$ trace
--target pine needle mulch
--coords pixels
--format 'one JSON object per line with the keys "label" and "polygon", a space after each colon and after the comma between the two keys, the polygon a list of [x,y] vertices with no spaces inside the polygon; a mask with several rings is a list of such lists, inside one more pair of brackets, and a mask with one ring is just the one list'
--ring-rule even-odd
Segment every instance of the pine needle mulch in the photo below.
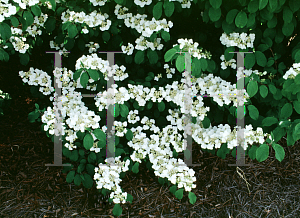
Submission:
{"label": "pine needle mulch", "polygon": [[[299,140],[294,146],[287,147],[285,137],[279,142],[285,149],[286,155],[282,163],[276,160],[274,150],[270,148],[270,157],[262,163],[250,160],[247,156],[245,163],[253,163],[253,166],[240,166],[245,175],[244,179],[237,173],[236,168],[227,164],[235,164],[235,158],[228,155],[225,160],[208,153],[200,153],[198,145],[193,145],[193,163],[202,163],[201,167],[193,167],[197,180],[197,188],[193,190],[197,197],[196,204],[190,205],[186,192],[181,200],[176,199],[169,191],[170,186],[160,185],[153,172],[148,170],[144,164],[140,164],[140,172],[136,174],[129,172],[120,183],[124,190],[133,196],[133,202],[122,205],[123,211],[122,217],[235,217],[259,217],[263,218],[272,217],[300,217],[300,195],[299,172],[300,160],[299,156],[300,146]],[[61,173],[61,167],[46,167],[45,164],[53,163],[53,144],[50,138],[40,131],[40,123],[28,123],[27,114],[35,109],[34,103],[38,102],[37,98],[32,98],[28,86],[23,86],[16,72],[6,74],[0,73],[0,88],[5,92],[10,93],[13,99],[10,107],[4,111],[5,115],[0,118],[0,217],[109,217],[113,217],[112,211],[114,204],[109,202],[98,193],[94,186],[91,190],[85,189],[82,185],[78,187],[73,184],[68,184],[65,179],[66,175]],[[65,157],[62,162],[66,162]],[[183,155],[179,156],[183,159]]]}

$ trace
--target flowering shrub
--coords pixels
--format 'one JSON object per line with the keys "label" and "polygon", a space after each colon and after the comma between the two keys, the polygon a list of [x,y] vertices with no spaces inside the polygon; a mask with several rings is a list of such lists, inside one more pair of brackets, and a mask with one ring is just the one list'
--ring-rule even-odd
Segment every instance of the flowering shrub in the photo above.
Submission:
{"label": "flowering shrub", "polygon": [[[54,110],[51,106],[40,111],[38,107],[29,117],[30,121],[40,119],[45,132],[53,140],[54,135],[62,134],[63,154],[74,163],[69,167],[65,167],[63,172],[68,172],[66,180],[90,189],[95,182],[97,188],[105,195],[110,192],[109,201],[115,202],[114,216],[123,213],[119,203],[132,202],[132,196],[124,191],[119,184],[128,169],[138,174],[139,164],[145,161],[149,169],[153,169],[160,183],[171,182],[170,190],[178,199],[182,199],[184,190],[189,192],[188,196],[192,205],[196,200],[196,196],[191,190],[196,187],[195,171],[189,168],[181,159],[177,159],[178,153],[185,150],[184,137],[188,133],[203,150],[215,153],[223,159],[230,152],[235,157],[238,143],[236,121],[237,114],[236,87],[237,72],[245,72],[245,99],[240,103],[246,104],[244,138],[245,144],[243,148],[249,157],[261,162],[267,159],[270,147],[274,148],[276,158],[281,162],[285,155],[283,147],[276,143],[287,134],[287,145],[291,147],[300,137],[300,107],[299,70],[300,54],[299,37],[294,37],[293,45],[288,48],[283,45],[296,30],[300,4],[297,0],[241,0],[232,2],[228,0],[190,1],[129,1],[125,0],[105,1],[28,1],[15,0],[10,2],[2,0],[0,7],[1,34],[0,59],[6,61],[17,51],[23,66],[28,64],[33,46],[40,46],[48,35],[53,35],[53,40],[48,41],[50,48],[58,50],[62,56],[71,62],[60,68],[55,68],[51,74],[31,67],[28,72],[19,71],[22,82],[41,87],[34,91],[50,97],[54,107],[58,104],[53,100],[58,99],[62,106],[61,115],[62,130],[58,133]],[[107,129],[105,117],[109,99],[114,99],[114,130],[110,133],[115,133],[115,159],[106,158],[106,139]],[[184,85],[189,72],[185,71],[185,60],[183,52],[189,52],[191,56],[191,94],[196,100],[188,107],[193,118],[187,133],[185,131],[186,106],[183,100],[187,86]],[[96,54],[99,49],[103,51],[123,51],[122,55],[115,57],[117,64],[111,64]],[[94,99],[96,104],[91,109],[85,106],[80,93],[86,91],[99,93]],[[233,52],[236,48],[243,52],[253,49],[253,53],[245,53],[244,70],[237,67]],[[53,76],[62,90],[62,96],[57,95],[52,84]],[[106,83],[112,75],[116,82],[110,89],[105,90]],[[214,95],[210,99],[200,95]],[[293,66],[284,73],[287,65]],[[181,35],[187,33],[189,39]]]}

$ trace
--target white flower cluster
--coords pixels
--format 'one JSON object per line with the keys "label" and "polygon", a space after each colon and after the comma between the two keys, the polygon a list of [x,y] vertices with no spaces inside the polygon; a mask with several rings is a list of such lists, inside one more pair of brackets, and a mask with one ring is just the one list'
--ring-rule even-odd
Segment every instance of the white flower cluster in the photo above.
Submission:
{"label": "white flower cluster", "polygon": [[220,59],[222,60],[221,64],[221,68],[224,70],[227,69],[228,66],[231,66],[232,69],[236,69],[236,60],[234,59],[232,59],[228,61],[225,60],[225,56],[223,55],[221,55]]}
{"label": "white flower cluster", "polygon": [[[89,69],[98,70],[103,73],[104,77],[104,79],[108,81],[109,80],[108,76],[110,76],[111,77],[114,73],[114,77],[113,75],[115,81],[122,81],[126,79],[129,76],[128,73],[125,73],[126,67],[123,65],[119,66],[115,64],[111,67],[109,66],[109,62],[99,58],[96,53],[89,55],[86,56],[84,55],[77,60],[75,65],[75,69],[78,70],[82,68]],[[91,88],[87,87],[88,90],[96,91],[96,85],[95,85],[90,89]],[[90,79],[89,81],[90,83],[94,82],[94,80]]]}
{"label": "white flower cluster", "polygon": [[286,81],[289,77],[291,79],[295,79],[295,78],[300,72],[300,63],[294,63],[292,67],[287,71],[283,77]]}
{"label": "white flower cluster", "polygon": [[[162,29],[164,29],[164,31],[169,32],[169,28],[171,28],[173,27],[173,23],[170,21],[166,22],[168,21],[164,18],[163,20],[157,20],[153,17],[151,21],[146,20],[145,18],[147,18],[147,15],[142,15],[138,14],[134,16],[132,16],[132,13],[129,13],[124,20],[125,25],[130,28],[135,29],[145,37],[149,37],[151,36],[153,32],[157,32],[161,30]],[[116,16],[118,15],[117,13]]]}
{"label": "white flower cluster", "polygon": [[30,70],[27,72],[19,71],[19,75],[24,83],[28,83],[29,85],[40,86],[39,91],[43,93],[45,95],[50,95],[54,90],[54,88],[52,86],[51,77],[45,72],[41,70],[30,67]]}
{"label": "white flower cluster", "polygon": [[97,52],[97,49],[101,47],[100,46],[98,43],[92,42],[87,43],[89,44],[84,44],[86,45],[84,46],[89,48],[89,53]]}
{"label": "white flower cluster", "polygon": [[8,0],[1,0],[0,3],[0,22],[4,21],[5,19],[5,17],[11,17],[11,16],[16,14],[17,13],[16,10],[16,6],[13,5],[8,3]]}
{"label": "white flower cluster", "polygon": [[[11,31],[12,35],[9,39],[9,40],[12,44],[14,47],[15,51],[17,51],[24,54],[27,50],[29,48],[29,44],[26,44],[25,42],[28,36],[36,37],[36,35],[41,35],[43,31],[39,30],[38,29],[38,28],[43,27],[49,15],[41,13],[41,16],[35,16],[34,19],[34,23],[26,29],[27,34],[26,32],[24,35],[22,29],[11,27]],[[6,46],[3,46],[4,49],[8,48],[8,46],[4,45]]]}
{"label": "white flower cluster", "polygon": [[[95,167],[94,181],[95,180],[97,185],[97,189],[101,189],[103,188],[114,191],[110,194],[110,198],[114,200],[112,201],[116,204],[117,204],[121,202],[124,204],[126,202],[127,196],[127,192],[123,193],[119,184],[122,180],[118,177],[121,172],[125,172],[129,170],[128,165],[129,167],[130,161],[128,158],[125,163],[124,161],[120,162],[120,156],[113,159],[114,158],[109,158],[105,160],[105,161],[107,165],[99,165],[99,167]],[[113,161],[116,163],[112,165]]]}
{"label": "white flower cluster", "polygon": [[154,165],[152,167],[155,171],[154,170],[155,175],[164,178],[168,178],[172,184],[178,184],[178,188],[184,187],[186,191],[190,191],[197,186],[193,182],[197,180],[194,176],[195,173],[193,169],[189,169],[186,165],[181,159],[177,160],[178,159],[173,158],[173,153],[170,148],[170,142],[173,144],[178,143],[182,144],[181,135],[178,140],[177,127],[169,125],[162,130],[164,131],[158,131],[158,134],[154,134],[150,135],[151,140],[147,138],[145,133],[141,132],[143,128],[139,126],[136,128],[132,127],[131,130],[134,134],[134,138],[127,144],[131,147],[135,149],[134,153],[130,156],[133,161],[136,161],[141,163],[141,159],[144,159],[148,154],[150,162]]}
{"label": "white flower cluster", "polygon": [[19,5],[22,9],[26,9],[26,6],[32,6],[39,3],[39,0],[28,0],[30,1],[26,0],[12,0],[15,2],[19,4]]}
{"label": "white flower cluster", "polygon": [[253,48],[253,43],[255,39],[255,34],[249,34],[248,38],[246,33],[240,33],[242,34],[236,33],[230,33],[229,37],[226,33],[223,33],[221,37],[220,38],[221,44],[222,44],[228,47],[235,46],[242,49],[246,49],[246,46],[252,48]]}
{"label": "white flower cluster", "polygon": [[14,47],[15,51],[17,51],[24,54],[24,52],[25,54],[28,48],[29,48],[29,44],[27,44],[25,43],[26,39],[25,37],[21,37],[11,36],[9,40],[12,44]]}
{"label": "white flower cluster", "polygon": [[139,121],[140,121],[140,117],[136,115],[138,115],[138,110],[133,110],[135,111],[130,111],[127,117],[128,121],[128,122],[133,124]]}
{"label": "white flower cluster", "polygon": [[[97,13],[97,11],[95,10],[89,14],[85,14],[83,11],[79,13],[78,12],[70,11],[68,8],[66,12],[65,10],[61,15],[62,24],[66,23],[67,21],[79,23],[84,23],[90,27],[90,28],[99,26],[100,24],[100,28],[98,28],[102,31],[108,30],[109,29],[111,25],[111,21],[106,18],[110,17],[105,12],[103,16],[102,13]],[[84,31],[85,34],[89,32],[88,31]]]}
{"label": "white flower cluster", "polygon": [[[157,38],[153,41],[155,42],[150,42],[146,40],[144,36],[140,36],[140,37],[136,39],[135,43],[136,43],[135,49],[143,51],[147,49],[147,48],[151,48],[151,50],[155,50],[156,47],[158,49],[156,50],[161,50],[163,48],[163,44],[160,44],[161,40],[161,38]],[[126,50],[124,45],[123,47],[122,45],[122,51]]]}
{"label": "white flower cluster", "polygon": [[[64,49],[64,43],[62,43],[59,45],[55,43],[56,42],[52,40],[49,42],[50,47],[55,49],[58,50],[59,50],[59,54],[65,56],[63,57],[68,57],[69,53],[64,53],[67,51],[65,47]],[[54,40],[55,40],[56,36],[55,35]]]}
{"label": "white flower cluster", "polygon": [[152,0],[134,0],[134,2],[135,4],[141,6],[139,7],[144,7],[146,5],[150,5],[152,2]]}
{"label": "white flower cluster", "polygon": [[[186,52],[187,52],[191,53],[193,57],[195,57],[199,59],[201,58],[205,58],[210,59],[212,55],[211,54],[211,53],[205,50],[204,54],[202,51],[204,50],[202,48],[198,49],[198,47],[199,43],[195,42],[196,43],[193,43],[193,39],[189,39],[189,41],[186,37],[185,39],[178,39],[178,41],[180,49]],[[174,47],[178,45],[178,44],[176,44],[172,46]]]}
{"label": "white flower cluster", "polygon": [[[222,143],[228,142],[227,146],[230,150],[237,146],[236,133],[236,126],[233,132],[228,124],[222,125],[224,124],[219,124],[217,128],[216,126],[212,127],[211,126],[207,129],[201,128],[201,126],[197,124],[192,123],[192,136],[195,141],[203,148],[207,149],[220,148]],[[263,134],[262,128],[258,127],[256,131],[252,131],[252,125],[246,125],[244,133],[245,142],[243,148],[245,151],[249,144],[253,145],[253,142],[259,142],[261,145],[265,140],[263,138],[271,135],[267,134]]]}
{"label": "white flower cluster", "polygon": [[121,48],[123,53],[128,55],[132,55],[133,53],[134,48],[133,44],[129,43],[128,44],[127,46],[122,45]]}
{"label": "white flower cluster", "polygon": [[172,78],[173,77],[172,74],[175,74],[175,68],[170,68],[168,64],[164,64],[164,69],[166,69],[167,78]]}
{"label": "white flower cluster", "polygon": [[94,6],[104,6],[107,1],[108,0],[89,0],[93,5]]}

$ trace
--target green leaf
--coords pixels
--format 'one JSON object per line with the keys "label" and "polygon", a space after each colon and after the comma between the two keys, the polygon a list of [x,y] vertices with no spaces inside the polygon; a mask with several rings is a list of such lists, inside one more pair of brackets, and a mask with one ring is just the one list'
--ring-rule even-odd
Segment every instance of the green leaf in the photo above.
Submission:
{"label": "green leaf", "polygon": [[72,153],[69,155],[69,159],[72,161],[77,161],[79,156],[78,154],[78,150],[74,150],[70,152]]}
{"label": "green leaf", "polygon": [[285,152],[282,146],[278,144],[274,143],[273,142],[272,146],[275,151],[275,156],[277,160],[281,162],[284,158],[285,154]]}
{"label": "green leaf", "polygon": [[268,4],[268,0],[259,0],[259,10],[260,10],[264,9],[267,5]]}
{"label": "green leaf", "polygon": [[257,120],[259,116],[259,112],[257,108],[253,105],[248,105],[248,107],[247,107],[249,111],[249,114],[252,119]]}
{"label": "green leaf", "polygon": [[148,101],[146,105],[146,107],[149,111],[152,107],[153,105],[153,102],[152,101]]}
{"label": "green leaf", "polygon": [[210,3],[214,9],[216,9],[220,8],[221,4],[222,4],[222,0],[209,0]]}
{"label": "green leaf", "polygon": [[32,122],[36,122],[35,121],[39,116],[40,114],[37,112],[33,111],[28,114],[28,118],[29,122],[34,123]]}
{"label": "green leaf", "polygon": [[80,77],[80,83],[85,89],[87,84],[88,83],[89,77],[88,73],[87,72],[83,72]]}
{"label": "green leaf", "polygon": [[189,197],[189,201],[192,205],[193,204],[196,202],[197,197],[196,196],[193,192],[189,192],[188,197]]}
{"label": "green leaf", "polygon": [[131,130],[129,129],[127,129],[127,132],[125,134],[127,140],[131,141],[133,137],[133,134]]}
{"label": "green leaf", "polygon": [[297,0],[289,0],[289,6],[290,8],[293,12],[294,13],[299,10],[300,6],[300,2]]}
{"label": "green leaf", "polygon": [[[71,166],[64,166],[62,172],[63,173],[65,173],[71,170],[74,166],[72,163]],[[65,164],[69,164],[71,163],[67,163]],[[69,151],[67,148],[66,149]]]}
{"label": "green leaf", "polygon": [[11,29],[9,25],[3,22],[1,22],[0,25],[0,34],[2,38],[4,41],[8,40],[11,36]]}
{"label": "green leaf", "polygon": [[28,54],[26,53],[22,54],[24,53],[19,53],[20,61],[21,64],[25,66],[29,63],[30,58]]}
{"label": "green leaf", "polygon": [[246,68],[249,69],[250,69],[254,66],[255,62],[255,55],[252,53],[246,53],[245,57],[245,61],[244,63]]}
{"label": "green leaf", "polygon": [[235,19],[235,23],[238,28],[242,28],[246,26],[247,24],[247,15],[244,11],[240,11],[237,15]]}
{"label": "green leaf", "polygon": [[79,151],[78,151],[80,156],[84,156],[85,154],[84,150],[83,149],[79,149]]}
{"label": "green leaf", "polygon": [[268,88],[266,86],[262,85],[259,87],[260,91],[260,95],[264,98],[268,95]]}
{"label": "green leaf", "polygon": [[162,2],[158,2],[158,4],[157,2],[153,8],[153,16],[157,21],[162,15],[162,7],[163,3]]}
{"label": "green leaf", "polygon": [[175,2],[169,1],[164,1],[163,8],[164,8],[164,12],[166,16],[167,17],[173,16],[172,15],[173,13],[175,8],[174,3]]}
{"label": "green leaf", "polygon": [[278,119],[274,117],[267,117],[263,119],[262,122],[262,126],[270,126],[274,124],[278,123]]}
{"label": "green leaf", "polygon": [[49,1],[52,6],[52,9],[55,13],[56,7],[56,1],[54,0],[49,0]]}
{"label": "green leaf", "polygon": [[68,26],[68,34],[70,38],[74,38],[77,34],[78,32],[77,28],[75,24],[72,24]]}
{"label": "green leaf", "polygon": [[258,147],[254,145],[249,149],[249,150],[248,154],[251,159],[254,160],[256,157],[256,151]]}
{"label": "green leaf", "polygon": [[156,51],[148,50],[147,52],[147,56],[150,62],[150,64],[156,64],[158,60],[158,56]]}
{"label": "green leaf", "polygon": [[102,39],[106,42],[108,42],[110,38],[110,33],[108,31],[104,31],[102,34]]}
{"label": "green leaf", "polygon": [[291,104],[290,103],[286,103],[281,109],[280,115],[280,119],[283,120],[288,119],[288,117],[290,117],[292,115],[293,109]]}
{"label": "green leaf", "polygon": [[273,84],[269,84],[269,89],[270,91],[273,95],[276,94],[277,89]]}
{"label": "green leaf", "polygon": [[258,86],[257,81],[253,80],[251,80],[247,85],[247,93],[248,93],[250,97],[252,97],[256,94],[258,90]]}
{"label": "green leaf", "polygon": [[40,16],[41,14],[41,9],[38,4],[34,4],[36,5],[31,6],[31,10],[35,16]]}
{"label": "green leaf", "polygon": [[131,194],[127,194],[127,198],[126,201],[130,201],[128,202],[132,203],[133,197]]}
{"label": "green leaf", "polygon": [[113,215],[118,216],[120,216],[122,213],[122,206],[121,208],[120,204],[115,204],[113,210]]}
{"label": "green leaf", "polygon": [[161,36],[165,42],[169,41],[170,40],[170,36],[169,32],[167,32],[163,30],[161,33]]}
{"label": "green leaf", "polygon": [[173,57],[176,53],[177,51],[177,50],[173,48],[169,50],[165,53],[164,58],[165,62],[169,62]]}
{"label": "green leaf", "polygon": [[274,12],[276,9],[278,5],[278,0],[269,0],[269,3],[271,11]]}
{"label": "green leaf", "polygon": [[98,81],[99,77],[99,72],[96,70],[92,69],[88,69],[88,73],[91,78],[96,81]]}
{"label": "green leaf", "polygon": [[[295,63],[300,63],[300,50],[298,50],[295,55]],[[298,76],[298,78],[299,78],[299,77]]]}
{"label": "green leaf", "polygon": [[258,10],[259,6],[259,0],[253,0],[251,1],[250,1],[248,5],[248,9],[249,13],[254,13]]}
{"label": "green leaf", "polygon": [[98,140],[106,140],[106,134],[100,129],[95,129],[93,132],[93,133],[96,137]]}
{"label": "green leaf", "polygon": [[95,166],[91,164],[86,164],[86,169],[89,175],[92,176],[95,174]]}
{"label": "green leaf", "polygon": [[12,25],[17,28],[19,26],[19,22],[17,18],[13,16],[10,17],[11,23]]}
{"label": "green leaf", "polygon": [[94,141],[92,135],[90,134],[86,134],[88,135],[85,135],[83,142],[84,147],[86,148],[84,149],[90,150],[91,147],[92,149]]}
{"label": "green leaf", "polygon": [[137,162],[133,165],[132,170],[132,172],[136,174],[139,172],[139,162]]}
{"label": "green leaf", "polygon": [[33,24],[34,20],[33,16],[31,12],[26,10],[25,12],[24,10],[23,17],[26,21],[27,25],[27,26],[31,26]]}
{"label": "green leaf", "polygon": [[282,33],[286,36],[291,36],[294,30],[294,26],[292,22],[290,23],[284,23],[284,25],[282,27]]}
{"label": "green leaf", "polygon": [[209,13],[208,11],[209,17],[211,20],[211,21],[215,22],[219,20],[221,16],[221,9],[219,8],[215,9],[212,7],[210,8],[209,9]]}
{"label": "green leaf", "polygon": [[71,171],[67,174],[66,179],[67,183],[71,183],[74,179],[75,171]]}
{"label": "green leaf", "polygon": [[260,51],[256,51],[255,54],[256,60],[258,65],[262,67],[265,67],[267,62],[267,60],[264,54]]}
{"label": "green leaf", "polygon": [[273,18],[267,22],[268,29],[269,28],[275,28],[277,25],[277,17],[275,16],[273,16]]}
{"label": "green leaf", "polygon": [[51,16],[52,17],[48,17],[48,18],[44,25],[48,33],[51,33],[55,28],[56,20],[55,18]]}
{"label": "green leaf", "polygon": [[226,22],[230,24],[233,23],[234,19],[239,11],[237,9],[233,9],[229,11],[226,16]]}
{"label": "green leaf", "polygon": [[192,69],[192,75],[196,77],[197,78],[199,78],[201,75],[201,63],[199,59],[197,58],[193,58],[192,67],[191,65]]}
{"label": "green leaf", "polygon": [[162,101],[158,103],[158,110],[161,112],[165,110],[165,103]]}
{"label": "green leaf", "polygon": [[222,146],[218,149],[217,154],[217,156],[223,158],[221,159],[225,159],[226,158],[226,154],[228,154],[230,152],[226,145],[227,144],[222,144]]}
{"label": "green leaf", "polygon": [[81,173],[85,168],[85,164],[80,164],[77,169],[77,173]]}
{"label": "green leaf", "polygon": [[179,55],[176,60],[176,67],[179,72],[183,72],[183,71],[185,68],[185,59],[184,55]]}
{"label": "green leaf", "polygon": [[78,186],[81,184],[81,178],[79,174],[76,174],[75,178],[74,179],[74,183],[77,187]]}
{"label": "green leaf", "polygon": [[[235,51],[235,48],[232,46],[227,48],[226,49],[224,53],[224,56],[226,61],[230,61],[234,56],[234,53],[230,53]],[[203,68],[202,70],[204,70]],[[246,55],[247,57],[247,54]]]}
{"label": "green leaf", "polygon": [[137,54],[136,52],[134,60],[136,64],[141,64],[143,62],[144,58],[144,51],[137,51]]}
{"label": "green leaf", "polygon": [[89,174],[84,173],[83,175],[84,179],[82,182],[85,188],[89,189],[90,188],[93,186],[93,180]]}
{"label": "green leaf", "polygon": [[202,58],[201,57],[200,62],[202,71],[206,71],[208,67],[208,63],[206,59]]}
{"label": "green leaf", "polygon": [[175,193],[175,197],[180,200],[183,198],[183,191],[185,191],[181,188],[182,189],[178,189]]}
{"label": "green leaf", "polygon": [[284,135],[285,137],[286,132],[284,128],[280,126],[277,127],[272,131],[274,136],[274,141],[275,143],[279,141]]}
{"label": "green leaf", "polygon": [[267,159],[269,155],[269,146],[265,144],[262,144],[256,151],[256,160],[257,158],[258,162],[261,162]]}
{"label": "green leaf", "polygon": [[165,178],[163,178],[159,177],[158,180],[158,182],[162,185],[166,184],[165,183]]}
{"label": "green leaf", "polygon": [[294,108],[297,113],[300,114],[300,101],[294,100],[296,101],[293,101]]}
{"label": "green leaf", "polygon": [[120,113],[122,117],[127,117],[129,113],[129,111],[128,107],[124,104],[123,104],[121,105],[120,106]]}
{"label": "green leaf", "polygon": [[283,8],[283,19],[285,23],[291,23],[293,17],[293,13],[290,9],[289,7],[285,6]]}
{"label": "green leaf", "polygon": [[169,189],[172,194],[176,194],[175,193],[177,189],[177,186],[175,185],[174,185],[169,188]]}
{"label": "green leaf", "polygon": [[9,56],[8,53],[1,48],[0,49],[0,61],[5,60],[7,62],[9,60]]}

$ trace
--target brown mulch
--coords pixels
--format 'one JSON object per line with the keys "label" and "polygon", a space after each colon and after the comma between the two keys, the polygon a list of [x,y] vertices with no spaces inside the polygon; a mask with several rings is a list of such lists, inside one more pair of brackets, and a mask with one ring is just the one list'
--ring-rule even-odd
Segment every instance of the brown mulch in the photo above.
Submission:
{"label": "brown mulch", "polygon": [[[137,175],[131,172],[126,175],[121,183],[124,190],[133,196],[133,202],[122,205],[123,211],[122,217],[238,217],[300,217],[300,195],[299,172],[300,160],[299,156],[300,146],[299,140],[294,146],[287,147],[286,140],[282,139],[279,143],[285,148],[286,156],[281,163],[276,160],[274,150],[270,148],[270,157],[264,162],[253,161],[246,157],[246,163],[254,163],[251,167],[240,166],[244,173],[246,181],[250,184],[249,192],[245,180],[239,176],[235,167],[227,165],[235,163],[235,158],[228,155],[225,160],[208,153],[201,153],[197,145],[193,145],[193,157],[194,163],[202,163],[201,167],[193,167],[197,180],[197,188],[193,190],[197,197],[196,203],[191,205],[185,192],[182,200],[176,199],[169,190],[169,186],[163,186],[158,183],[158,179],[153,172],[148,170],[144,164],[140,164],[140,171]],[[109,203],[97,192],[95,187],[89,190],[85,189],[82,185],[78,187],[73,184],[68,184],[65,179],[66,175],[61,172],[62,167],[46,167],[45,164],[53,163],[53,142],[40,129],[41,123],[29,123],[27,117],[29,112],[33,111],[38,100],[31,95],[29,85],[23,86],[17,71],[9,67],[18,64],[10,61],[9,63],[1,63],[0,84],[0,89],[11,94],[13,99],[10,107],[4,110],[5,115],[0,118],[0,217],[112,217],[113,203]],[[19,65],[16,69],[29,70]],[[62,162],[66,162],[65,157]]]}

